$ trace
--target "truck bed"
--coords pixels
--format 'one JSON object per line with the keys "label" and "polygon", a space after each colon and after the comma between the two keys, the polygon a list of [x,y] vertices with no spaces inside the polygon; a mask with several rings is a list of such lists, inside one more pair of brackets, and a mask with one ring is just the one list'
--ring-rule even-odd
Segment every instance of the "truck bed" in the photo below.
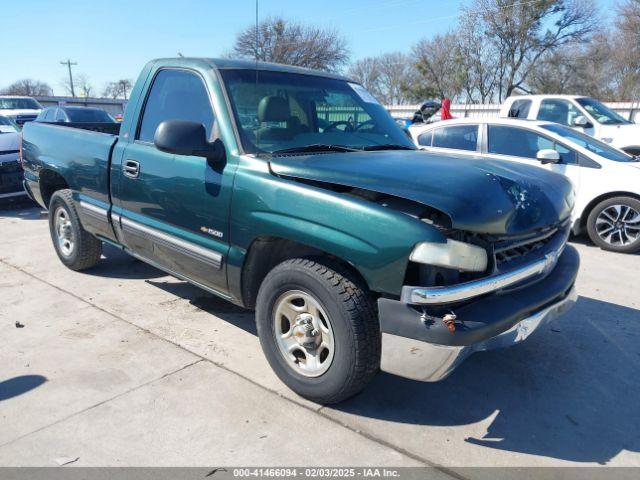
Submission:
{"label": "truck bed", "polygon": [[[119,124],[110,125],[100,124],[52,124],[36,122],[28,122],[23,128],[23,143],[25,162],[25,177],[29,181],[30,172],[38,172],[41,168],[56,171],[64,178],[73,190],[90,196],[106,205],[109,205],[109,172],[112,149],[118,139]],[[30,179],[37,184],[37,178]],[[108,134],[103,130],[111,130]]]}

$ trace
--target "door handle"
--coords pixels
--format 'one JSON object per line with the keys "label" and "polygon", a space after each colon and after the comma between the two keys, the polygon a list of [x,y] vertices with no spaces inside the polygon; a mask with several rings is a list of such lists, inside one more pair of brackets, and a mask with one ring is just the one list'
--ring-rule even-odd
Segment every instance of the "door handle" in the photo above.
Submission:
{"label": "door handle", "polygon": [[123,174],[131,178],[138,178],[140,170],[139,162],[132,160],[125,160],[123,167]]}

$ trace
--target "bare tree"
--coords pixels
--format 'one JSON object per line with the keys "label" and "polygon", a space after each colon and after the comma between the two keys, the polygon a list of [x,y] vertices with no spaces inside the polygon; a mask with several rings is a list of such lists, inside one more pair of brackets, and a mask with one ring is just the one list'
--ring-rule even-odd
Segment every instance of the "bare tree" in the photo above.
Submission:
{"label": "bare tree", "polygon": [[408,86],[412,84],[417,76],[416,69],[409,56],[400,52],[385,53],[379,57],[380,87],[381,94],[385,104],[401,104],[408,100],[407,90]]}
{"label": "bare tree", "polygon": [[541,57],[562,47],[586,40],[595,28],[597,20],[595,6],[593,0],[536,0],[524,2],[515,2],[511,0],[475,0],[471,8],[463,11],[463,15],[472,15],[478,18],[485,33],[485,41],[490,42],[497,60],[498,76],[498,100],[501,101],[518,89],[527,91],[526,82],[532,71],[536,68]]}
{"label": "bare tree", "polygon": [[637,100],[640,96],[640,0],[627,0],[618,6],[615,28],[611,38],[613,45],[613,51],[615,82],[620,100]]}
{"label": "bare tree", "polygon": [[484,28],[478,16],[467,14],[464,9],[461,14],[460,23],[456,36],[456,45],[460,68],[459,73],[463,91],[466,97],[465,101],[471,103],[486,103],[493,100],[498,85],[498,62],[490,43],[486,38]]}
{"label": "bare tree", "polygon": [[348,71],[348,76],[359,82],[371,93],[381,101],[380,80],[381,75],[379,61],[378,57],[367,57],[353,62]]}
{"label": "bare tree", "polygon": [[90,83],[87,75],[83,74],[76,75],[75,86],[79,91],[81,97],[90,97],[93,92],[93,87]]}
{"label": "bare tree", "polygon": [[439,34],[430,39],[424,39],[418,42],[412,49],[413,56],[417,73],[413,84],[407,87],[414,97],[419,96],[423,98],[433,97],[455,99],[463,90],[463,72],[458,42],[454,33],[447,33],[443,35]]}
{"label": "bare tree", "polygon": [[349,52],[346,40],[335,31],[305,25],[278,17],[273,17],[260,22],[257,27],[250,25],[238,34],[231,53],[232,56],[286,64],[322,70],[337,70],[348,62]]}
{"label": "bare tree", "polygon": [[30,79],[23,79],[15,82],[0,91],[1,94],[8,95],[35,96],[49,96],[53,94],[52,88],[46,83]]}
{"label": "bare tree", "polygon": [[126,100],[128,99],[128,95],[133,85],[132,81],[128,79],[123,79],[112,82],[110,82],[104,87],[102,95],[105,97],[114,98],[112,99],[122,98]]}

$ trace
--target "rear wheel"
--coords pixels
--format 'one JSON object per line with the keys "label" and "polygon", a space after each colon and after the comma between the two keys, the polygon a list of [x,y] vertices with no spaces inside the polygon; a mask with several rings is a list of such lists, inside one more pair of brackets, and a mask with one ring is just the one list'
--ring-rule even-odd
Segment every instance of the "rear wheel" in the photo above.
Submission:
{"label": "rear wheel", "polygon": [[590,213],[587,220],[587,231],[592,241],[603,249],[623,253],[632,253],[640,251],[640,201],[632,197],[621,196],[605,200],[596,205]]}
{"label": "rear wheel", "polygon": [[70,190],[66,189],[57,191],[52,195],[49,205],[49,223],[51,236],[57,255],[64,265],[73,270],[80,271],[94,266],[100,259],[102,247],[102,243],[83,228],[80,222]]}
{"label": "rear wheel", "polygon": [[285,384],[299,395],[321,404],[337,403],[354,395],[364,388],[379,369],[380,359],[380,334],[374,301],[363,284],[346,270],[323,259],[292,259],[279,264],[265,278],[258,293],[256,311],[257,330],[264,353],[274,371]]}

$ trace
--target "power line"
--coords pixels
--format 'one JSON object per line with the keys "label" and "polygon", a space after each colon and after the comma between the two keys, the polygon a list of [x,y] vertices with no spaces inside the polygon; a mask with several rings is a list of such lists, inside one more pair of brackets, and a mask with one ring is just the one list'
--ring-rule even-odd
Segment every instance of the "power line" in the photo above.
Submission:
{"label": "power line", "polygon": [[72,97],[75,97],[74,85],[73,81],[72,72],[71,66],[74,66],[78,64],[75,62],[73,62],[69,59],[65,60],[67,61],[61,61],[60,64],[68,66],[69,81],[71,93]]}

